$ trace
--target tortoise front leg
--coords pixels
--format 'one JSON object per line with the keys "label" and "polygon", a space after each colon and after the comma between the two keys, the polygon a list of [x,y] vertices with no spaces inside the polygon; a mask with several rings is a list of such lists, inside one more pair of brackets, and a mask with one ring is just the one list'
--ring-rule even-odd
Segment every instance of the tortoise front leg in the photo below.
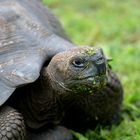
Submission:
{"label": "tortoise front leg", "polygon": [[21,114],[14,109],[8,106],[5,106],[0,109],[0,140],[25,140],[25,127],[23,118]]}

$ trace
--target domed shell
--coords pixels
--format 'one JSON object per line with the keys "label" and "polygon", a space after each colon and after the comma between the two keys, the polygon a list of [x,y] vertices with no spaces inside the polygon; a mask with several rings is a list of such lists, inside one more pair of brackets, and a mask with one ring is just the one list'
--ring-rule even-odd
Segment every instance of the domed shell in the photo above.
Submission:
{"label": "domed shell", "polygon": [[39,76],[41,67],[45,61],[52,58],[55,54],[59,52],[67,49],[73,45],[68,41],[64,39],[68,39],[67,38],[60,24],[56,18],[50,13],[48,9],[42,6],[39,1],[35,0],[1,0],[0,3],[0,92],[0,106],[7,100],[17,87],[35,81]]}

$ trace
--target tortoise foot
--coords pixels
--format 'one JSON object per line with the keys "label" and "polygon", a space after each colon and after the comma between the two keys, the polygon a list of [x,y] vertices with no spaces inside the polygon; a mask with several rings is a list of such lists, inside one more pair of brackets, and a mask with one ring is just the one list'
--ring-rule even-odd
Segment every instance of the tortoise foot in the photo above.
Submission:
{"label": "tortoise foot", "polygon": [[0,110],[0,139],[3,140],[25,140],[25,127],[22,115],[14,109],[10,107],[6,106],[7,107],[2,107]]}
{"label": "tortoise foot", "polygon": [[53,129],[49,130],[44,130],[43,132],[39,133],[31,133],[26,137],[28,137],[27,140],[72,140],[73,138],[72,139],[72,135],[70,131],[71,130],[69,130],[66,128],[62,126],[58,126]]}

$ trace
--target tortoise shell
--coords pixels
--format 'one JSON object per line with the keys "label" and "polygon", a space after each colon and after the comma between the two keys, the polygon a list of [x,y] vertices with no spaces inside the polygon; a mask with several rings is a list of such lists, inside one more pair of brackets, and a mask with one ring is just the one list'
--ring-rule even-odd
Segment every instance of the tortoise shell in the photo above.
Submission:
{"label": "tortoise shell", "polygon": [[74,46],[69,40],[62,28],[59,22],[52,13],[50,13],[49,9],[42,6],[39,1],[35,0],[1,0],[0,3],[0,92],[1,90],[0,97],[0,106],[7,100],[17,87],[29,83],[33,82],[39,77],[41,69],[45,61],[49,60],[56,54],[60,52],[68,49]]}

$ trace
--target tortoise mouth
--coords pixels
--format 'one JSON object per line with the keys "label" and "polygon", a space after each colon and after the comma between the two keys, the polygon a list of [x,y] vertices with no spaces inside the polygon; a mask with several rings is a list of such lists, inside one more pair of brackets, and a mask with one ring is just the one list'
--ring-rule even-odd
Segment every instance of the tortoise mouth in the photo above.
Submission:
{"label": "tortoise mouth", "polygon": [[107,81],[107,74],[102,74],[104,75],[98,75],[90,76],[82,78],[81,78],[77,80],[72,81],[72,83],[68,85],[69,89],[70,89],[75,92],[77,93],[92,94],[97,91],[98,91],[106,85]]}
{"label": "tortoise mouth", "polygon": [[[105,85],[107,81],[107,75],[106,74],[102,74],[102,75],[87,76],[89,77],[81,78],[81,79],[79,79],[80,83],[82,83],[83,82],[83,83],[87,83],[87,85],[92,85],[93,87],[95,86],[95,87],[100,85]],[[84,82],[85,81],[85,82]]]}
{"label": "tortoise mouth", "polygon": [[87,78],[87,83],[92,84],[93,87],[100,87],[104,86],[107,82],[107,75],[105,74],[101,75],[99,75],[87,77],[86,80]]}

